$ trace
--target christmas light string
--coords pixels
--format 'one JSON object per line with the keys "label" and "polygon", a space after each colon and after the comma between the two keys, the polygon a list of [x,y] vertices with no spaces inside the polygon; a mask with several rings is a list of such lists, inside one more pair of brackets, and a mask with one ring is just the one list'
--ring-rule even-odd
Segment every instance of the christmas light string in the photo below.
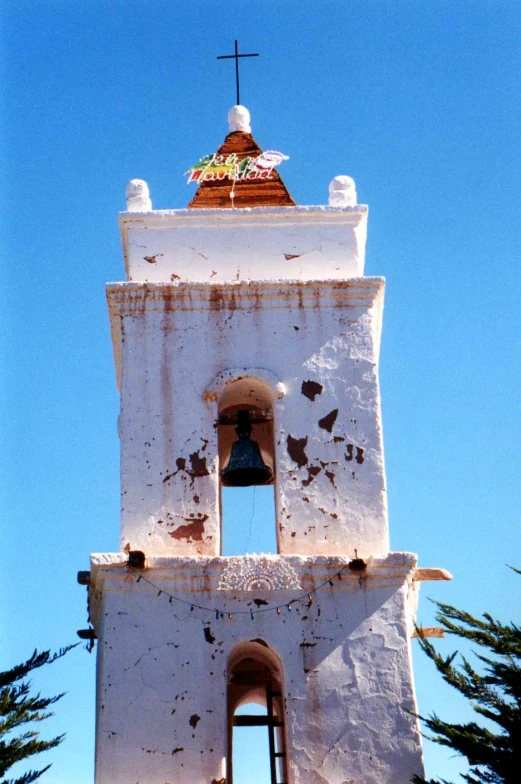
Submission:
{"label": "christmas light string", "polygon": [[[251,609],[251,602],[256,603],[263,600],[252,599],[249,603],[250,609],[233,611],[221,610],[196,604],[166,591],[152,581],[141,572],[141,567],[136,568],[127,561],[125,565],[130,572],[136,575],[136,583],[144,581],[157,592],[158,597],[165,596],[170,604],[177,602],[189,607],[191,612],[198,610],[211,614],[217,620],[227,618],[230,622],[234,616],[249,615],[253,622],[257,614],[269,612],[275,612],[277,616],[281,616],[281,610],[285,609],[291,613],[293,605],[304,605],[309,609],[313,603],[313,595],[327,585],[334,587],[334,580],[342,581],[342,573],[347,569],[358,575],[359,587],[363,588],[363,575],[367,566],[363,559],[359,558],[355,549],[355,558],[350,561],[339,570],[314,588],[285,603],[261,608],[258,603],[256,610]],[[97,638],[95,630],[92,626],[89,612],[88,621],[89,625],[88,629],[79,630],[77,633],[80,638],[89,641],[85,648],[90,654],[94,647],[94,642]],[[138,551],[129,555],[136,555],[144,561],[144,554]],[[203,625],[207,625],[211,621],[198,618]]]}
{"label": "christmas light string", "polygon": [[259,607],[255,610],[250,609],[230,611],[200,605],[170,593],[162,588],[136,569],[127,563],[127,568],[136,576],[136,583],[143,581],[157,591],[157,596],[168,598],[169,605],[178,602],[190,607],[191,612],[198,610],[214,615],[215,620],[224,619],[232,620],[234,616],[249,615],[253,621],[256,615],[268,612],[276,612],[277,616],[281,614],[281,610],[285,609],[290,612],[294,604],[306,604],[309,608],[313,602],[313,595],[327,585],[334,587],[334,578],[341,582],[343,572],[347,569],[356,572],[364,572],[366,564],[361,559],[355,558],[330,577],[314,588],[285,603],[266,607]]}

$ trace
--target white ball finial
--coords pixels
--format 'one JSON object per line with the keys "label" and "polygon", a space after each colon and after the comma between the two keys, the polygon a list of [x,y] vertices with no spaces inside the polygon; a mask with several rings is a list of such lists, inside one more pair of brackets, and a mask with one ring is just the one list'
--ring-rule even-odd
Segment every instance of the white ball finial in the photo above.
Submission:
{"label": "white ball finial", "polygon": [[126,189],[127,211],[130,212],[146,212],[152,210],[152,203],[149,194],[149,188],[146,182],[140,179],[132,179],[128,184]]}
{"label": "white ball finial", "polygon": [[247,108],[241,105],[235,105],[228,111],[229,132],[242,131],[247,133],[251,133],[250,119],[250,114]]}
{"label": "white ball finial", "polygon": [[357,203],[357,196],[355,182],[351,177],[344,175],[340,175],[333,178],[329,185],[329,205],[339,207],[355,206]]}

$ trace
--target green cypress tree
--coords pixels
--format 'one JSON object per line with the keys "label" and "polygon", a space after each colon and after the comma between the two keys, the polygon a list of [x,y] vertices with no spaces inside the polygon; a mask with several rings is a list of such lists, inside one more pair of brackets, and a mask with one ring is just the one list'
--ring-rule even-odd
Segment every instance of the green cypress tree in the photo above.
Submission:
{"label": "green cypress tree", "polygon": [[[30,696],[30,682],[23,680],[30,672],[46,664],[52,663],[66,654],[74,645],[62,649],[53,655],[49,651],[39,652],[35,650],[31,657],[25,662],[5,672],[0,672],[0,775],[4,776],[8,769],[16,763],[29,757],[57,746],[63,739],[64,735],[60,735],[50,740],[40,740],[38,731],[30,728],[17,735],[16,731],[28,724],[41,721],[54,714],[46,710],[64,696],[62,694],[46,699],[40,695]],[[30,784],[50,768],[50,764],[40,770],[33,770],[15,779],[2,779],[1,784]]]}
{"label": "green cypress tree", "polygon": [[[433,662],[445,681],[455,688],[469,700],[476,714],[490,722],[489,727],[475,721],[461,724],[443,720],[434,714],[427,718],[419,717],[434,735],[428,737],[435,742],[453,749],[467,758],[472,769],[461,777],[469,784],[518,784],[521,780],[521,628],[512,623],[504,625],[485,613],[481,620],[452,606],[435,602],[438,608],[437,619],[448,633],[477,644],[480,650],[476,655],[482,666],[479,673],[463,655],[456,662],[457,651],[446,657],[439,654],[431,643],[420,635],[419,640],[422,649]],[[415,775],[412,780],[416,784],[441,784]]]}

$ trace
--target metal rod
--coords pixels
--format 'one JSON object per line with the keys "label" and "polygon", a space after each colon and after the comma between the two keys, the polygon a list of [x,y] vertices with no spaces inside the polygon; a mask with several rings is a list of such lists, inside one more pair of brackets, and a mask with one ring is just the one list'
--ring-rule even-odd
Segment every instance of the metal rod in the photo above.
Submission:
{"label": "metal rod", "polygon": [[240,105],[239,79],[239,61],[238,46],[238,42],[239,41],[235,40],[235,55],[236,77],[236,85],[237,101],[237,105]]}

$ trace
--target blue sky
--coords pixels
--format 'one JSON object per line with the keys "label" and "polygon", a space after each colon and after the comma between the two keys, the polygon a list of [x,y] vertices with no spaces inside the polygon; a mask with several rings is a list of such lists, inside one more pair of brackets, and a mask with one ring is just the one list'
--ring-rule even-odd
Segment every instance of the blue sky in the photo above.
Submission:
{"label": "blue sky", "polygon": [[[182,173],[203,154],[214,151],[226,135],[226,111],[235,101],[233,64],[215,57],[232,52],[235,37],[244,51],[261,53],[242,67],[241,99],[251,112],[253,133],[261,147],[279,149],[291,156],[280,173],[298,204],[325,204],[329,179],[342,172],[356,178],[359,200],[370,207],[366,273],[387,277],[381,364],[381,379],[392,548],[419,552],[421,565],[447,567],[454,575],[453,584],[424,584],[419,619],[432,624],[431,597],[519,622],[519,580],[504,564],[521,564],[520,517],[519,238],[521,13],[518,2],[368,0],[364,3],[240,0],[177,2],[21,0],[1,8],[2,155],[3,159],[1,380],[3,473],[0,488],[5,547],[0,607],[5,635],[0,664],[6,667],[28,656],[34,647],[55,648],[75,640],[75,630],[86,625],[85,590],[76,585],[76,570],[88,568],[88,553],[118,549],[119,502],[117,418],[118,406],[103,284],[124,277],[116,213],[125,207],[124,188],[133,176],[147,179],[155,208],[184,208],[193,193]],[[86,784],[93,781],[94,659],[80,647],[34,679],[43,692],[68,691],[44,733],[68,731],[67,742],[49,755],[55,764],[42,780],[50,784]],[[414,653],[420,711],[465,718],[468,710],[439,680],[428,661]],[[269,514],[259,492],[253,508],[251,492],[228,529],[244,549],[268,549],[263,534]],[[467,766],[446,750],[426,745],[428,774],[453,778]]]}

